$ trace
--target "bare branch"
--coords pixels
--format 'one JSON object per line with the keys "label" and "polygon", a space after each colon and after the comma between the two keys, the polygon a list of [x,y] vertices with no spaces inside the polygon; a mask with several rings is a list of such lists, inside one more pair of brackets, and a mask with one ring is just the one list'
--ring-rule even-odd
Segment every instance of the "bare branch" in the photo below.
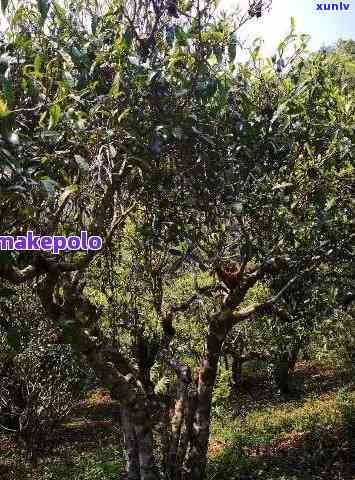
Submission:
{"label": "bare branch", "polygon": [[272,299],[264,302],[256,303],[242,309],[238,310],[233,313],[233,323],[238,323],[247,319],[251,319],[254,315],[259,314],[268,313],[272,312],[277,314],[281,318],[284,320],[289,321],[291,318],[286,310],[273,304]]}
{"label": "bare branch", "polygon": [[35,278],[38,274],[38,269],[34,265],[30,265],[22,269],[20,269],[12,265],[6,265],[0,267],[0,277],[5,279],[9,281],[14,284],[21,284],[31,280]]}

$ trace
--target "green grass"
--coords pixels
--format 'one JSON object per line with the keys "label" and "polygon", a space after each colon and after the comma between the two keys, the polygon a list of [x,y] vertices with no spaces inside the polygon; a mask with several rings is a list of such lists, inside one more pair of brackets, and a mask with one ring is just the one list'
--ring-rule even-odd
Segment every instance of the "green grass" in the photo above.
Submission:
{"label": "green grass", "polygon": [[124,472],[124,458],[121,450],[113,446],[99,447],[92,452],[72,452],[72,456],[69,463],[60,462],[47,465],[44,469],[43,480],[117,480]]}
{"label": "green grass", "polygon": [[[254,393],[260,392],[260,400],[245,403],[249,395],[237,399],[246,407],[244,416],[237,416],[233,410],[233,403],[219,415],[215,412],[212,428],[208,472],[208,480],[354,480],[355,472],[350,469],[355,459],[351,457],[351,441],[355,434],[355,391],[351,390],[349,378],[334,370],[326,369],[319,366],[311,369],[307,367],[303,374],[307,383],[305,393],[288,399],[266,395],[262,385]],[[116,427],[117,405],[108,398],[106,393],[98,390],[79,405],[74,415],[57,435],[55,447],[40,463],[38,469],[32,469],[18,451],[4,447],[1,452],[2,461],[12,462],[16,474],[3,477],[0,461],[0,478],[6,480],[118,480],[124,478],[124,457]],[[221,391],[216,401],[217,407],[227,392]]]}
{"label": "green grass", "polygon": [[[349,480],[354,478],[350,471],[350,444],[354,431],[355,391],[340,390],[338,394],[332,392],[317,398],[311,395],[301,401],[295,400],[279,405],[252,410],[244,419],[226,418],[223,422],[213,423],[209,475],[210,480],[256,479],[271,480],[305,480],[337,478]],[[333,463],[340,476],[331,474]]]}

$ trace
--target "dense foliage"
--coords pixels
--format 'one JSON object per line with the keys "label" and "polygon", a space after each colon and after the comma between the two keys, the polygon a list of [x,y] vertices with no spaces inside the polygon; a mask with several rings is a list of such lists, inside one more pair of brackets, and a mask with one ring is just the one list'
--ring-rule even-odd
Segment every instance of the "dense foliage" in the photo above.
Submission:
{"label": "dense foliage", "polygon": [[[349,51],[353,43],[342,42],[334,49],[308,54],[305,35],[295,35],[295,24],[273,58],[263,59],[256,41],[247,64],[237,63],[238,27],[266,13],[267,2],[251,1],[248,12],[226,16],[213,1],[135,1],[99,6],[94,2],[25,2],[12,11],[8,5],[10,26],[1,41],[0,74],[2,89],[0,100],[0,232],[17,236],[31,230],[43,235],[74,235],[86,230],[105,239],[101,252],[0,252],[0,278],[5,282],[0,292],[2,338],[11,348],[24,336],[13,317],[12,285],[27,283],[31,292],[32,312],[39,310],[53,330],[53,343],[70,345],[72,349],[53,347],[45,353],[61,360],[54,382],[59,382],[67,361],[73,368],[78,357],[83,358],[120,406],[129,478],[141,480],[163,478],[204,479],[211,417],[226,389],[219,382],[231,365],[234,387],[240,385],[243,362],[259,360],[270,366],[280,391],[289,392],[288,374],[292,372],[299,353],[323,343],[329,325],[337,332],[338,346],[352,362],[355,336],[350,337],[353,293],[353,222],[354,62]],[[34,333],[29,371],[22,352],[18,359],[22,376],[39,375],[36,396],[52,377],[38,372],[41,348]],[[13,360],[13,353],[4,351],[5,361]]]}

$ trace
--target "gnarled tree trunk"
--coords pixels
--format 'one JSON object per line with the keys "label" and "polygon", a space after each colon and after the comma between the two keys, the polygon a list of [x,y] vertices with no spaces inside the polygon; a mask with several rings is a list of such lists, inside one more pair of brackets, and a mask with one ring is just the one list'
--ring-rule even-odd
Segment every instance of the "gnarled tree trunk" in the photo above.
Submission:
{"label": "gnarled tree trunk", "polygon": [[[164,472],[170,472],[178,480],[201,480],[205,479],[210,428],[212,397],[224,341],[235,323],[251,318],[258,313],[272,310],[277,296],[272,299],[243,308],[238,308],[244,299],[247,292],[265,273],[282,267],[273,259],[245,276],[242,270],[220,310],[210,318],[209,331],[206,342],[206,359],[202,362],[198,375],[196,396],[192,396],[193,401],[186,403],[186,391],[181,384],[173,418],[170,452],[168,456],[168,466],[159,472],[154,458],[153,427],[154,399],[148,372],[143,372],[132,366],[119,350],[111,348],[96,329],[94,336],[89,331],[98,324],[98,313],[93,305],[84,298],[79,282],[77,272],[60,279],[63,293],[59,301],[55,297],[54,292],[59,280],[59,272],[48,273],[40,284],[38,290],[42,303],[48,314],[59,327],[65,325],[63,333],[65,340],[85,358],[103,384],[110,390],[112,397],[118,400],[122,409],[122,425],[127,457],[128,473],[132,480],[160,480]],[[162,324],[164,333],[160,347],[161,351],[168,351],[169,343],[175,332],[171,325],[173,313],[184,307],[176,307],[164,317]],[[189,383],[191,379],[187,367],[182,367],[167,358],[169,364],[178,374],[178,378]],[[284,318],[288,318],[284,311],[278,307],[277,313]],[[182,434],[183,423],[186,428]]]}
{"label": "gnarled tree trunk", "polygon": [[123,436],[125,454],[126,460],[127,480],[140,480],[139,461],[137,440],[131,416],[129,410],[126,408],[121,408],[121,414],[120,425]]}
{"label": "gnarled tree trunk", "polygon": [[289,373],[293,373],[294,372],[298,357],[300,351],[300,347],[299,345],[295,345],[290,351],[288,355],[288,369]]}
{"label": "gnarled tree trunk", "polygon": [[207,358],[203,361],[199,370],[197,382],[197,387],[196,408],[194,413],[192,429],[190,441],[184,465],[183,480],[204,480],[207,462],[208,447],[210,432],[211,410],[213,391],[215,384],[217,375],[218,367],[222,352],[222,346],[230,327],[230,320],[231,310],[227,309],[212,317],[206,344],[207,350]]}

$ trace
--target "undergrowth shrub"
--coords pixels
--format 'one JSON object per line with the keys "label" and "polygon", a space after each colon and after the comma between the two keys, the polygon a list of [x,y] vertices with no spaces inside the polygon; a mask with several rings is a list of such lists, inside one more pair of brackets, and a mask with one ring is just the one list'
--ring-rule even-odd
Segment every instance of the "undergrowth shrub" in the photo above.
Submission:
{"label": "undergrowth shrub", "polygon": [[13,314],[8,313],[10,309],[3,308],[0,313],[0,430],[15,437],[19,447],[31,458],[32,463],[37,463],[39,457],[51,447],[51,441],[57,437],[52,432],[69,413],[73,405],[77,400],[88,376],[88,371],[75,356],[70,346],[58,343],[58,334],[39,307],[35,297],[25,288],[19,287],[14,292],[12,296],[6,299],[6,303],[11,305]]}

